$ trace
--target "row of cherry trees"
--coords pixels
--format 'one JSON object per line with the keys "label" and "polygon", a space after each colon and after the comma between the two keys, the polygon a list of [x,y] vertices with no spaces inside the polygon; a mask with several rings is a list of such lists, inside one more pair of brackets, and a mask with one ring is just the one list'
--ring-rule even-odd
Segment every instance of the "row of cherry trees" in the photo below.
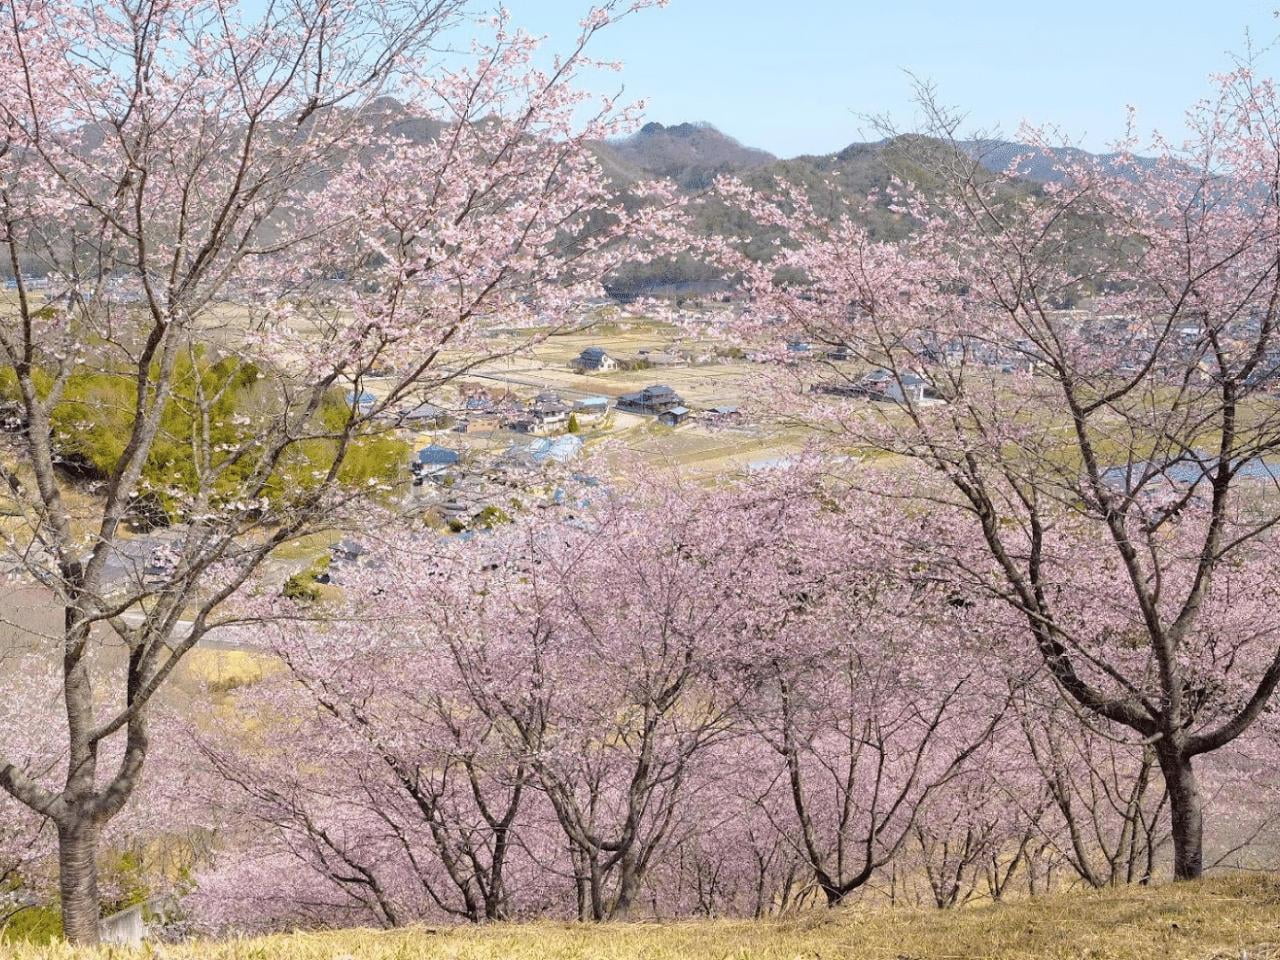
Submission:
{"label": "row of cherry trees", "polygon": [[[786,239],[768,263],[746,258],[732,237],[710,243],[710,254],[742,280],[751,306],[737,327],[744,340],[775,346],[783,338],[805,339],[852,361],[780,379],[783,411],[819,425],[838,450],[892,458],[933,481],[896,492],[917,511],[956,511],[968,520],[931,541],[936,562],[1021,616],[1024,632],[1082,725],[1103,723],[1147,744],[1167,797],[1177,878],[1195,878],[1204,871],[1204,788],[1197,767],[1273,717],[1280,678],[1272,533],[1280,517],[1280,398],[1280,103],[1273,84],[1244,62],[1187,115],[1192,134],[1185,144],[1125,142],[1110,159],[1050,152],[1048,182],[1028,184],[1025,156],[994,172],[978,141],[960,139],[960,121],[923,90],[928,137],[894,141],[904,168],[928,173],[929,189],[901,180],[886,201],[911,233],[904,242],[882,243],[859,225],[863,198],[847,197],[820,212],[796,189],[757,190],[726,180],[721,195]],[[879,369],[878,403],[854,400],[869,365]],[[1033,155],[1052,145],[1032,130]]]}
{"label": "row of cherry trees", "polygon": [[[24,591],[37,584],[57,622],[24,632],[14,646],[59,669],[60,749],[52,762],[31,762],[31,742],[0,754],[0,788],[57,833],[63,930],[73,942],[97,942],[102,838],[139,788],[152,742],[152,714],[190,650],[237,617],[232,601],[279,547],[342,522],[347,511],[386,496],[401,464],[357,462],[399,416],[478,363],[517,352],[566,324],[616,266],[653,255],[676,208],[668,188],[639,189],[623,204],[589,146],[631,128],[633,107],[582,92],[579,77],[598,66],[586,52],[596,33],[656,0],[610,0],[586,12],[579,35],[557,53],[540,52],[538,40],[461,0],[274,0],[250,3],[218,0],[17,0],[0,8],[0,242],[10,287],[0,304],[0,380],[8,427],[0,436],[0,474],[11,519],[0,533],[4,565]],[[179,527],[159,575],[128,554],[128,522],[157,517]],[[382,377],[373,405],[344,403],[343,394],[363,395],[374,375]],[[17,730],[36,730],[37,712],[20,714]],[[493,330],[528,331],[494,341]]]}
{"label": "row of cherry trees", "polygon": [[[544,915],[594,920],[638,916],[757,915],[870,895],[947,907],[1072,883],[1098,886],[1150,880],[1169,868],[1168,796],[1154,751],[1107,722],[1085,723],[1067,708],[1009,607],[936,565],[927,545],[942,532],[898,509],[797,471],[712,493],[673,485],[610,496],[597,490],[575,515],[533,519],[465,543],[399,534],[382,545],[388,560],[351,585],[340,608],[320,611],[273,599],[259,642],[283,663],[278,672],[233,694],[216,716],[187,728],[182,766],[163,780],[190,824],[214,832],[217,854],[200,876],[189,906],[200,923],[222,929],[365,924],[391,926],[426,919],[484,920]],[[1234,863],[1269,822],[1265,779],[1239,789],[1265,765],[1237,750],[1213,776],[1213,857]],[[1082,594],[1062,600],[1082,620],[1109,616],[1095,598]]]}
{"label": "row of cherry trees", "polygon": [[[624,199],[601,170],[590,144],[630,128],[635,111],[578,89],[594,34],[654,0],[605,2],[558,59],[499,18],[483,25],[453,0],[230,3],[223,0],[18,0],[0,12],[0,239],[15,287],[0,305],[0,385],[15,428],[0,435],[0,474],[14,518],[1,529],[6,566],[58,616],[6,650],[6,677],[20,682],[0,744],[0,875],[37,883],[53,835],[65,935],[97,940],[101,846],[132,808],[137,831],[169,829],[163,804],[138,796],[154,743],[190,743],[187,789],[189,821],[217,829],[221,853],[200,897],[254,908],[244,924],[560,913],[600,919],[645,910],[759,912],[804,900],[837,903],[872,884],[946,905],[1075,873],[1090,884],[1145,878],[1158,868],[1167,835],[1177,878],[1203,872],[1206,814],[1219,790],[1254,802],[1266,778],[1229,790],[1269,748],[1280,659],[1273,623],[1280,352],[1280,108],[1273,87],[1242,66],[1193,114],[1190,144],[1154,144],[1155,160],[1067,161],[1041,186],[983,165],[948,114],[927,101],[933,137],[896,144],[930,189],[902,183],[889,201],[908,238],[887,243],[859,228],[859,197],[814,209],[800,192],[720,184],[719,199],[780,239],[767,263],[741,256],[739,238],[686,238],[672,187],[637,187]],[[722,267],[749,307],[733,333],[773,357],[785,337],[807,338],[862,363],[777,379],[776,409],[821,431],[841,457],[890,454],[895,470],[719,491],[597,492],[576,520],[529,521],[477,541],[423,540],[387,524],[385,562],[337,608],[300,609],[244,595],[277,549],[308,533],[361,523],[388,485],[351,467],[352,453],[452,379],[566,326],[614,269],[638,259],[690,249]],[[215,630],[263,622],[261,641],[284,669],[234,698],[241,724],[155,723],[185,656]],[[181,528],[166,572],[119,571],[127,521],[158,499]],[[66,436],[68,423],[107,436],[111,455],[88,471]],[[882,404],[847,397],[869,364],[882,367]],[[333,401],[384,374],[371,407]],[[1218,850],[1249,838],[1242,825],[1212,832]],[[490,39],[443,56],[459,28]],[[215,360],[229,376],[190,376]]]}

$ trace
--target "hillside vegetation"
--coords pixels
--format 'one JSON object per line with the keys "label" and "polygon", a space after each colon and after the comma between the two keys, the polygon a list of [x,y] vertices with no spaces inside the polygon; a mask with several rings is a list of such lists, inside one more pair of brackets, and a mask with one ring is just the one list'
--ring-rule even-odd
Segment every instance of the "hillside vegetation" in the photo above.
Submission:
{"label": "hillside vegetation", "polygon": [[835,960],[929,960],[947,958],[1019,958],[1117,960],[1266,960],[1280,956],[1280,880],[1258,877],[1229,877],[1153,888],[1134,887],[1090,893],[1066,893],[1033,900],[950,911],[851,907],[836,912],[816,911],[789,920],[567,925],[545,923],[497,925],[450,930],[354,931],[284,935],[250,940],[148,947],[138,951],[78,950],[62,945],[11,948],[11,960],[77,960],[81,958],[142,956],[183,960],[551,960]]}

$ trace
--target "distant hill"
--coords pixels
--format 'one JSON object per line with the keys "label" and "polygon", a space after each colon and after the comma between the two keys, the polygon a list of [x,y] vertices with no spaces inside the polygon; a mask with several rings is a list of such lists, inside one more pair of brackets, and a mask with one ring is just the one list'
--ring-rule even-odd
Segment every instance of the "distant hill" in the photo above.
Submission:
{"label": "distant hill", "polygon": [[[960,145],[971,157],[980,161],[985,168],[994,172],[1006,170],[1016,159],[1018,176],[1037,183],[1061,182],[1062,178],[1058,165],[1067,162],[1094,160],[1113,173],[1124,173],[1118,153],[1092,154],[1079,148],[1061,147],[1042,149],[1015,142],[990,140],[967,141]],[[1140,167],[1149,169],[1156,161],[1145,157],[1136,157],[1133,161]]]}
{"label": "distant hill", "polygon": [[[846,212],[842,199],[873,200],[860,206],[857,214],[873,237],[895,240],[905,235],[909,226],[891,207],[888,190],[894,178],[909,181],[928,192],[935,187],[933,169],[947,160],[950,148],[939,141],[912,135],[851,144],[838,152],[781,159],[764,150],[748,146],[706,122],[686,122],[672,125],[650,122],[628,137],[597,142],[591,146],[605,173],[626,198],[629,186],[646,179],[670,179],[689,194],[706,194],[718,176],[733,174],[758,187],[769,187],[779,180],[801,187],[818,211]],[[1078,149],[1062,148],[1043,151],[1018,142],[976,139],[959,145],[966,155],[992,172],[1003,171],[1017,158],[1021,188],[1031,192],[1060,179],[1054,163],[1094,156]],[[723,287],[724,280],[687,256],[676,264],[637,265],[621,272],[611,286],[617,295],[706,293]],[[774,234],[747,219],[742,213],[711,199],[694,207],[700,230],[707,234],[751,237],[750,253],[766,258],[772,249]],[[384,97],[369,105],[366,116],[370,126],[394,131],[412,142],[425,143],[440,135],[444,122],[412,112],[394,98]],[[100,143],[103,131],[87,129],[86,145]],[[1101,163],[1119,168],[1116,155],[1095,155]],[[1138,164],[1149,165],[1154,161],[1139,158]],[[40,269],[34,263],[22,269]]]}
{"label": "distant hill", "polygon": [[748,147],[707,123],[682,123],[671,127],[653,122],[647,124],[632,136],[598,145],[597,151],[607,171],[633,179],[658,178],[671,179],[685,189],[698,190],[709,186],[720,174],[736,174],[765,167],[778,159],[766,151]]}
{"label": "distant hill", "polygon": [[[686,122],[670,125],[651,121],[630,136],[595,143],[591,146],[605,173],[625,197],[630,186],[642,180],[669,179],[689,194],[707,194],[717,177],[730,174],[765,189],[780,180],[800,187],[819,212],[843,213],[850,209],[840,201],[851,198],[860,202],[858,215],[871,236],[888,240],[904,237],[909,225],[892,208],[888,190],[894,178],[911,182],[927,192],[937,187],[933,170],[954,156],[943,142],[913,134],[854,144],[829,154],[779,158],[764,150],[748,146],[707,122]],[[1071,147],[1042,151],[1021,143],[998,140],[975,140],[959,144],[965,154],[992,172],[1002,171],[1017,158],[1021,189],[1031,192],[1060,178],[1053,164],[1092,156]],[[724,288],[724,280],[711,269],[686,256],[676,263],[634,265],[617,275],[609,287],[618,296],[661,294],[704,294]],[[707,235],[751,237],[749,252],[762,258],[769,256],[776,236],[725,205],[710,199],[693,207],[699,230]],[[423,143],[438,137],[446,125],[439,120],[413,113],[393,97],[380,98],[368,107],[369,125],[391,130],[411,141]],[[1116,163],[1115,155],[1097,155],[1103,165]],[[93,130],[88,138],[91,144],[99,137]]]}
{"label": "distant hill", "polygon": [[[820,213],[827,207],[833,215],[848,210],[841,200],[873,198],[859,212],[863,224],[873,237],[889,240],[905,237],[909,226],[892,207],[889,190],[894,178],[913,183],[927,193],[941,186],[934,171],[954,157],[948,144],[924,136],[905,135],[873,142],[854,143],[835,153],[781,159],[744,145],[707,124],[649,125],[630,138],[599,145],[598,154],[605,169],[621,186],[647,177],[668,177],[690,192],[702,192],[720,174],[733,174],[754,185],[767,187],[779,180],[800,186]],[[990,172],[1003,172],[1016,159],[1018,180],[1006,190],[1033,194],[1048,183],[1061,180],[1057,163],[1091,158],[1123,174],[1117,154],[1095,155],[1073,148],[1042,149],[1010,141],[978,140],[959,143],[962,152]],[[638,266],[623,272],[610,288],[617,295],[704,293],[722,283],[706,268],[685,257],[680,263]],[[712,200],[697,207],[700,228],[704,233],[752,237],[749,252],[768,257],[775,235],[746,220],[742,214]],[[1138,157],[1139,166],[1150,166],[1155,161]]]}
{"label": "distant hill", "polygon": [[[762,161],[761,151],[753,151],[716,132],[741,152],[725,152],[714,166],[689,171],[681,185],[696,191],[722,173],[735,174],[751,185],[767,188],[779,180],[800,186],[820,214],[828,209],[833,217],[848,209],[841,201],[846,198],[875,198],[862,209],[863,224],[872,236],[888,240],[903,238],[908,229],[902,215],[892,210],[889,188],[895,176],[929,190],[933,184],[932,162],[942,160],[945,148],[940,142],[918,137],[902,137],[878,142],[853,144],[837,153]],[[720,283],[714,272],[686,257],[679,262],[636,266],[622,272],[611,285],[611,292],[618,296],[703,293]],[[751,237],[748,253],[764,258],[771,254],[775,233],[749,221],[743,214],[711,199],[695,208],[699,229],[703,233]],[[619,164],[610,167],[608,152],[601,157],[607,171],[624,182],[638,178]],[[1036,186],[1028,179],[1028,190]],[[681,129],[668,127],[663,132]]]}

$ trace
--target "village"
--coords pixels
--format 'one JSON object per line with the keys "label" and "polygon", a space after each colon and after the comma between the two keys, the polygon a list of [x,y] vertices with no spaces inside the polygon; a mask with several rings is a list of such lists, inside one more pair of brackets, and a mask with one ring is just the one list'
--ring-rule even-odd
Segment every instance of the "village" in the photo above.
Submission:
{"label": "village", "polygon": [[[392,406],[381,404],[388,380],[370,375],[345,393],[346,402],[383,432],[402,440],[409,455],[395,496],[397,509],[445,535],[486,530],[523,512],[564,506],[567,483],[608,486],[611,461],[620,456],[706,484],[788,466],[812,438],[809,429],[771,415],[766,375],[777,377],[776,356],[750,355],[713,338],[698,336],[699,305],[681,323],[612,321],[615,304],[584,304],[580,326],[541,339],[533,346],[467,370],[422,402]],[[901,406],[923,407],[945,403],[946,385],[962,374],[987,377],[1036,376],[1045,362],[1031,341],[1015,341],[999,349],[972,337],[919,345],[914,369],[893,371],[861,361],[843,345],[791,339],[777,343],[789,388],[890,415]],[[367,564],[366,547],[357,537],[337,535],[272,562],[273,581],[286,584],[298,579],[337,585]],[[138,530],[119,545],[110,573],[122,583],[161,579],[170,572],[167,544],[183,535],[181,528]],[[1059,314],[1102,341],[1125,342],[1134,356],[1150,346],[1151,333],[1134,317],[1076,308]],[[1277,364],[1269,360],[1259,375],[1275,379]],[[1195,328],[1175,330],[1175,336],[1193,342]],[[491,348],[496,356],[505,353],[500,342]]]}

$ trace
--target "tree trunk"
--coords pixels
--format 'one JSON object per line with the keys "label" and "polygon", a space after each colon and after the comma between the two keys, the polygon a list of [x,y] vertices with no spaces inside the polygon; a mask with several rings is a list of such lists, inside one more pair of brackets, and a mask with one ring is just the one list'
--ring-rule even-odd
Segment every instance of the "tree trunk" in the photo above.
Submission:
{"label": "tree trunk", "polygon": [[829,908],[834,908],[840,906],[843,902],[847,892],[832,883],[821,880],[819,880],[819,886],[825,896],[826,904]]}
{"label": "tree trunk", "polygon": [[1191,759],[1179,750],[1160,751],[1159,759],[1169,796],[1174,857],[1174,880],[1198,879],[1203,873],[1203,830],[1202,801]]}
{"label": "tree trunk", "polygon": [[628,852],[620,859],[617,889],[609,908],[607,919],[611,920],[626,921],[630,919],[635,905],[635,898],[639,888],[639,871],[632,854]]}
{"label": "tree trunk", "polygon": [[61,913],[64,937],[71,943],[78,945],[91,945],[99,943],[99,915],[100,907],[96,858],[99,828],[91,819],[77,817],[58,829],[59,843],[59,870]]}

